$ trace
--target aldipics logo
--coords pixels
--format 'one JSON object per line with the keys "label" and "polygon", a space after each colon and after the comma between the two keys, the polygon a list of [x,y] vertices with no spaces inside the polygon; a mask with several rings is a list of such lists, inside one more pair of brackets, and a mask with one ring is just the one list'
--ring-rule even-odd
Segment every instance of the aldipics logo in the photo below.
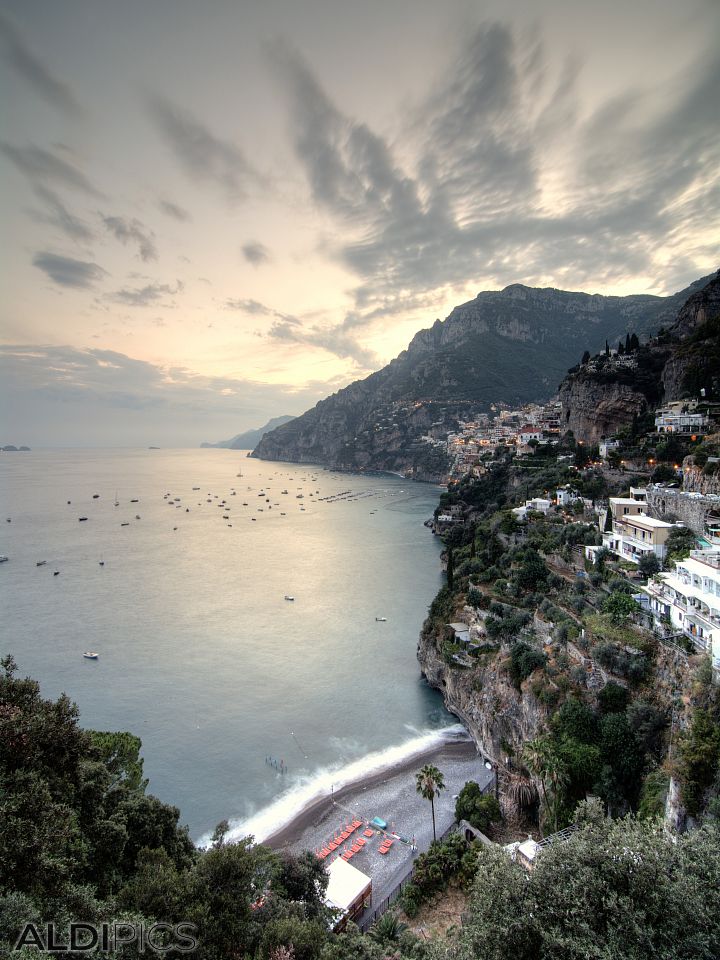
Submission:
{"label": "aldipics logo", "polygon": [[25,948],[35,948],[40,952],[49,954],[80,953],[95,951],[111,954],[116,952],[124,946],[135,945],[137,952],[141,954],[149,952],[163,955],[172,951],[179,953],[193,953],[197,948],[198,942],[194,935],[198,929],[194,924],[183,922],[172,925],[164,922],[146,923],[123,922],[95,924],[83,922],[72,922],[62,931],[52,923],[44,925],[29,923],[25,924],[14,946],[15,951]]}

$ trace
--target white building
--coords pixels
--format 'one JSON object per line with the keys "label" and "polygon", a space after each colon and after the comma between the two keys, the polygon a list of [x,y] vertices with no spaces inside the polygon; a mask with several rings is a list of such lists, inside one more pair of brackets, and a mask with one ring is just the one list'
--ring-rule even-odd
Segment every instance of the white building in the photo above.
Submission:
{"label": "white building", "polygon": [[625,516],[618,520],[614,520],[612,531],[603,534],[603,545],[622,558],[638,564],[644,555],[654,553],[660,562],[665,559],[667,538],[677,525],[638,513]]}
{"label": "white building", "polygon": [[681,632],[691,639],[697,648],[710,653],[715,671],[720,671],[720,550],[693,550],[687,559],[675,562],[675,572],[660,574],[642,589],[649,596],[651,610],[657,619],[668,621],[675,632]]}
{"label": "white building", "polygon": [[532,440],[541,441],[543,437],[542,430],[533,424],[525,424],[518,430],[518,436],[519,442],[523,445],[527,445]]}
{"label": "white building", "polygon": [[556,495],[556,501],[558,506],[565,507],[571,505],[575,500],[582,499],[577,491],[568,486],[557,488]]}
{"label": "white building", "polygon": [[708,425],[708,415],[696,411],[697,401],[679,401],[669,404],[656,412],[655,425],[658,433],[682,433],[687,434],[704,433]]}
{"label": "white building", "polygon": [[606,439],[599,442],[599,453],[601,458],[606,459],[610,451],[618,449],[620,446],[620,441],[615,439]]}
{"label": "white building", "polygon": [[544,498],[537,497],[530,500],[527,500],[523,506],[513,508],[511,512],[519,519],[525,519],[528,511],[532,511],[547,514],[552,506],[552,501]]}

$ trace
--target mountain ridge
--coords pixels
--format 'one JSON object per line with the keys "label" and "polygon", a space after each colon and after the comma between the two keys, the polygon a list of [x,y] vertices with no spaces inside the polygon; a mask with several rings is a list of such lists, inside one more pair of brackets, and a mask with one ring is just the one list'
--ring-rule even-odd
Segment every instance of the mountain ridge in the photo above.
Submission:
{"label": "mountain ridge", "polygon": [[339,469],[400,471],[421,480],[442,480],[448,463],[438,450],[421,441],[421,436],[451,431],[460,417],[470,417],[497,402],[513,405],[550,398],[569,368],[585,350],[594,350],[631,332],[641,335],[673,321],[681,304],[704,282],[700,280],[667,298],[646,294],[616,297],[512,284],[500,291],[483,291],[471,300],[454,308],[446,319],[417,332],[406,349],[384,367],[323,400],[291,422],[265,435],[251,455],[260,459],[317,462]]}
{"label": "mountain ridge", "polygon": [[261,427],[243,432],[228,440],[215,442],[204,442],[200,445],[202,449],[212,448],[229,449],[253,449],[260,441],[266,433],[294,419],[294,416],[288,415],[284,415],[270,419]]}

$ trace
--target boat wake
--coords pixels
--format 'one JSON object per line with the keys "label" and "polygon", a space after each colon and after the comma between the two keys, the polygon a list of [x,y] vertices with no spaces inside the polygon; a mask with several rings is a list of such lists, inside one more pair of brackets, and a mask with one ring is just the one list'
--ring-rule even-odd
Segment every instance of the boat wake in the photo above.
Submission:
{"label": "boat wake", "polygon": [[[373,752],[349,763],[332,767],[321,768],[309,775],[298,777],[293,785],[267,806],[243,818],[231,820],[227,840],[231,842],[250,836],[261,842],[285,827],[316,801],[370,776],[392,768],[432,749],[450,743],[469,739],[466,729],[459,723],[440,729],[423,731],[403,743]],[[208,847],[212,833],[206,833],[197,842],[198,847]]]}

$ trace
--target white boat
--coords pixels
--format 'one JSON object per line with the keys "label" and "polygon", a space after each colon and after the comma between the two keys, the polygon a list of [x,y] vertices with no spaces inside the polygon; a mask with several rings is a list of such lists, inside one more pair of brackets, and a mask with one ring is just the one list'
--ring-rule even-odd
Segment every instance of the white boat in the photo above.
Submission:
{"label": "white boat", "polygon": [[0,557],[0,563],[7,562],[9,561],[9,557],[7,556],[3,555],[1,556]]}
{"label": "white boat", "polygon": [[384,617],[378,617],[376,616],[375,618],[376,622],[386,622],[388,618]]}
{"label": "white boat", "polygon": [[100,657],[99,656],[98,654],[94,652],[84,652],[83,657],[87,659],[96,660]]}
{"label": "white boat", "polygon": [[289,595],[285,595],[284,598],[287,601],[294,601],[294,596]]}

